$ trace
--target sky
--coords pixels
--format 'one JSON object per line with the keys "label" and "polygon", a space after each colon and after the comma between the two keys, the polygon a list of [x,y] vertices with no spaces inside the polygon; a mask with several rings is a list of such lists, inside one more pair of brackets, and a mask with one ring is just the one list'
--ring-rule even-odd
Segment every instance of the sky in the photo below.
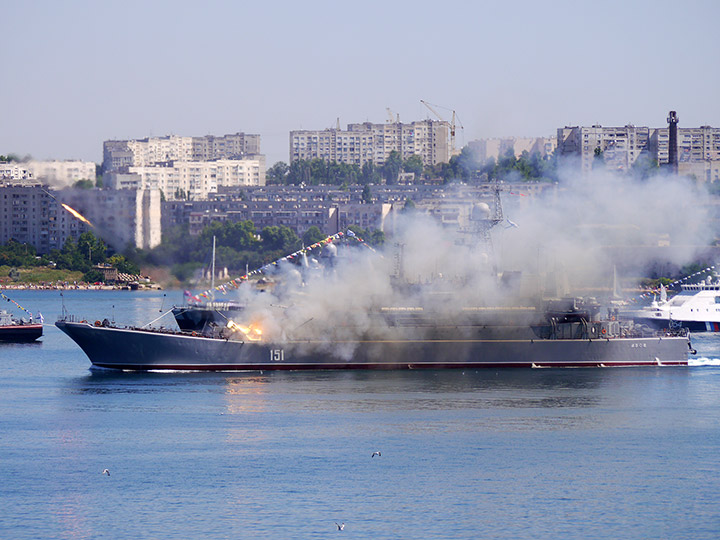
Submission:
{"label": "sky", "polygon": [[0,154],[30,155],[36,159],[79,159],[101,162],[103,140],[171,135],[196,136],[243,132],[261,135],[261,147],[269,165],[288,160],[289,131],[300,129],[320,129],[357,122],[386,122],[388,108],[405,123],[435,117],[419,100],[429,101],[446,120],[456,111],[458,147],[480,138],[549,136],[565,125],[665,126],[668,110],[678,110],[681,127],[720,126],[720,63],[717,34],[720,6],[718,0],[530,1],[379,1],[347,2],[307,0],[300,2],[136,1],[4,0],[0,44],[4,67],[0,72]]}

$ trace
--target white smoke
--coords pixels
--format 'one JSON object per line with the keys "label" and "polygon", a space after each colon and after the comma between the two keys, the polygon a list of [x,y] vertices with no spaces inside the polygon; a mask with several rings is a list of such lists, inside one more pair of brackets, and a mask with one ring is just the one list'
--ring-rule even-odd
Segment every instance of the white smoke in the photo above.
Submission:
{"label": "white smoke", "polygon": [[583,177],[567,174],[558,188],[546,197],[513,213],[511,218],[519,227],[503,233],[502,258],[505,265],[528,269],[544,266],[566,272],[571,283],[587,286],[605,283],[616,265],[640,272],[659,257],[678,265],[690,262],[713,239],[704,202],[709,198],[703,186],[681,177],[659,175],[642,182],[601,170]]}
{"label": "white smoke", "polygon": [[[259,294],[245,287],[246,323],[262,327],[265,340],[305,340],[311,348],[350,358],[357,341],[371,335],[373,339],[391,338],[393,316],[423,316],[445,321],[465,309],[481,309],[488,306],[538,306],[540,297],[568,292],[573,294],[585,287],[610,287],[615,262],[609,255],[609,246],[632,253],[636,267],[652,261],[659,243],[669,242],[672,248],[664,253],[680,264],[691,260],[698,246],[708,245],[709,236],[706,218],[698,203],[705,195],[703,189],[682,178],[658,176],[641,183],[603,171],[581,178],[566,178],[560,187],[546,190],[546,196],[519,206],[504,192],[505,213],[517,227],[500,224],[493,229],[493,245],[485,245],[421,212],[399,215],[384,249],[376,251],[350,241],[336,250],[327,247],[319,268],[303,268],[288,264],[280,267],[272,289]],[[555,289],[547,283],[562,276],[569,290]],[[511,270],[520,280],[501,280]]]}

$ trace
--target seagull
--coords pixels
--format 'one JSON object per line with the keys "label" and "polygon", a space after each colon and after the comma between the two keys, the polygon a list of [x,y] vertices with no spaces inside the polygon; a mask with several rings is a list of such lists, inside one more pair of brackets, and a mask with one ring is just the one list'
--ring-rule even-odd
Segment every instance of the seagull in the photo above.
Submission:
{"label": "seagull", "polygon": [[376,451],[372,454],[371,458],[373,458],[377,455],[379,457],[381,457],[381,453],[380,451]]}
{"label": "seagull", "polygon": [[102,474],[105,475],[110,476],[110,472],[106,467],[104,470],[103,468]]}
{"label": "seagull", "polygon": [[335,523],[339,531],[345,530],[344,529],[345,525],[344,522],[340,524],[339,525],[336,521]]}

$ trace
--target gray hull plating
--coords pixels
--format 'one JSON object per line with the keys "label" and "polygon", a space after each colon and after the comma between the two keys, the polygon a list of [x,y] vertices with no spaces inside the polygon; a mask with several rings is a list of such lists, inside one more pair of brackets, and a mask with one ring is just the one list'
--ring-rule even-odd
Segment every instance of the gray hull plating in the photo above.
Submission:
{"label": "gray hull plating", "polygon": [[688,337],[585,339],[413,339],[406,338],[325,343],[301,341],[274,343],[229,340],[142,330],[94,326],[88,323],[59,321],[55,324],[79,345],[95,366],[129,370],[248,370],[454,368],[493,367],[593,367],[659,365],[687,365],[689,345]]}

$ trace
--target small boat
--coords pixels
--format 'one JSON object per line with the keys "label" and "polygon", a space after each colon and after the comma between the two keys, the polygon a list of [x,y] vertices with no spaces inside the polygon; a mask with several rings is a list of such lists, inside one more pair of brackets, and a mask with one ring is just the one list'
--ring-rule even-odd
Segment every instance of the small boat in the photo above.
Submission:
{"label": "small boat", "polygon": [[41,337],[43,333],[43,326],[41,322],[36,322],[32,319],[28,321],[13,318],[11,314],[4,310],[0,310],[0,342],[31,342],[35,341]]}

